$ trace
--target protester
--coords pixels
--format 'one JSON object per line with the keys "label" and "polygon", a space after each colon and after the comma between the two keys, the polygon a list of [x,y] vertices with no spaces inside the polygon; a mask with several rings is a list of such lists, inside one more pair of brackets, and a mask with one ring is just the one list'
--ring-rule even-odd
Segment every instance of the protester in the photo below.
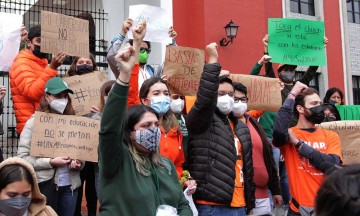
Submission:
{"label": "protester", "polygon": [[[81,209],[83,194],[84,182],[86,182],[85,187],[85,194],[88,212],[88,216],[95,216],[97,209],[97,201],[98,201],[96,192],[95,179],[95,169],[97,169],[97,163],[91,162],[85,162],[84,168],[80,171],[81,185],[79,189],[80,192],[78,194],[76,208],[75,212],[75,216],[81,216]],[[88,57],[81,57],[79,56],[75,57],[69,69],[66,74],[68,76],[81,75],[93,72],[98,70],[95,60],[94,56],[90,53],[89,53]],[[89,114],[83,115],[86,117],[91,117],[94,115],[93,110],[97,110],[97,106],[93,106],[92,110],[89,110]]]}
{"label": "protester", "polygon": [[[324,178],[324,173],[341,163],[341,151],[339,135],[334,132],[315,127],[315,124],[319,124],[323,121],[324,117],[322,102],[316,90],[312,88],[308,88],[304,83],[297,82],[293,88],[282,106],[278,112],[274,127],[273,142],[274,146],[279,146],[286,162],[286,168],[289,178],[290,193],[292,198],[288,215],[300,215],[299,211],[307,215],[313,212],[314,204],[314,198]],[[294,112],[298,118],[298,124],[289,130],[291,118]]]}
{"label": "protester", "polygon": [[316,216],[342,215],[351,216],[356,216],[360,215],[360,164],[353,164],[337,170],[328,176],[326,178],[317,193],[315,200],[315,212]]}
{"label": "protester", "polygon": [[254,181],[256,186],[255,195],[255,208],[251,211],[255,215],[259,215],[269,213],[273,210],[271,204],[269,197],[268,189],[270,189],[274,203],[278,207],[280,207],[282,203],[282,199],[279,181],[278,173],[273,156],[272,147],[268,140],[265,133],[256,119],[246,114],[248,98],[247,97],[247,87],[240,83],[232,83],[235,91],[234,96],[234,103],[233,114],[249,127],[252,146],[252,158],[254,169]]}
{"label": "protester", "polygon": [[182,141],[182,146],[183,148],[185,161],[184,161],[183,165],[186,166],[188,160],[187,159],[187,149],[188,137],[188,133],[185,121],[185,118],[183,114],[184,109],[185,105],[185,97],[178,94],[171,94],[170,99],[171,99],[170,108],[171,110],[174,114],[178,122],[179,126],[180,129],[183,136]]}
{"label": "protester", "polygon": [[50,206],[46,206],[46,197],[41,193],[39,189],[35,172],[31,164],[21,158],[15,157],[11,157],[0,163],[0,215],[11,216],[58,216]]}
{"label": "protester", "polygon": [[[47,197],[47,204],[51,205],[60,216],[74,215],[79,188],[81,184],[80,177],[80,170],[84,167],[84,162],[69,157],[65,155],[60,157],[51,158],[41,157],[35,157],[30,155],[32,132],[34,125],[34,114],[26,123],[23,131],[20,136],[18,151],[18,156],[23,158],[33,165],[39,182],[40,191]],[[45,86],[45,93],[41,98],[39,111],[49,113],[54,113],[62,115],[75,115],[69,95],[69,93],[74,93],[61,78],[56,77],[48,80]]]}
{"label": "protester", "polygon": [[186,123],[189,134],[188,152],[189,156],[189,170],[192,176],[198,183],[197,190],[193,196],[195,200],[196,206],[200,215],[245,215],[251,211],[255,206],[255,185],[253,179],[254,172],[253,168],[251,143],[249,130],[247,126],[236,118],[231,112],[234,102],[234,89],[228,78],[224,78],[219,82],[219,76],[221,69],[218,59],[217,46],[215,42],[206,47],[206,51],[208,58],[208,62],[204,67],[196,100],[186,118]]}
{"label": "protester", "polygon": [[26,122],[39,106],[40,100],[44,92],[45,83],[51,78],[57,76],[57,69],[63,62],[65,58],[65,52],[60,51],[54,55],[49,66],[46,58],[47,54],[40,52],[41,42],[41,26],[35,26],[29,29],[27,44],[28,48],[21,51],[16,57],[9,73],[12,97],[16,120],[16,130],[17,134],[21,133]]}
{"label": "protester", "polygon": [[93,72],[98,70],[96,63],[95,58],[90,52],[88,57],[78,57],[80,56],[75,57],[66,74],[67,76],[82,75],[84,74]]}
{"label": "protester", "polygon": [[323,100],[324,103],[331,103],[335,105],[344,105],[343,99],[343,94],[341,90],[338,88],[334,87],[329,89],[328,89]]}
{"label": "protester", "polygon": [[126,112],[126,108],[131,72],[135,64],[146,29],[146,22],[140,22],[133,30],[134,41],[133,46],[126,45],[115,57],[121,69],[120,73],[113,88],[110,93],[103,113],[99,135],[100,135],[99,153],[100,183],[100,215],[155,215],[157,208],[161,205],[169,205],[176,209],[178,215],[193,215],[187,201],[184,196],[174,166],[169,159],[160,156],[159,151],[160,137],[159,116],[152,108],[142,105],[137,105],[130,107]]}
{"label": "protester", "polygon": [[[3,114],[3,100],[6,95],[6,87],[4,86],[0,86],[0,115]],[[1,163],[4,159],[3,156],[3,152],[1,146],[0,149],[0,161]],[[3,126],[0,120],[0,135],[3,135],[4,133]]]}
{"label": "protester", "polygon": [[323,104],[324,110],[324,117],[325,115],[323,122],[339,121],[341,120],[341,116],[340,116],[339,112],[334,104]]}
{"label": "protester", "polygon": [[[141,45],[140,51],[138,56],[138,60],[139,64],[136,64],[133,69],[135,73],[132,74],[132,77],[137,77],[138,85],[139,90],[142,85],[144,81],[155,76],[155,69],[151,66],[147,64],[148,59],[151,52],[151,43],[148,41],[143,41]],[[126,35],[130,28],[133,24],[133,20],[130,18],[127,18],[124,22],[120,34],[111,41],[111,46],[109,49],[107,56],[107,60],[112,71],[117,78],[119,74],[119,69],[114,58],[115,55],[122,45]],[[173,39],[172,45],[176,45],[175,38],[177,37],[177,33],[171,26],[169,29],[169,37]],[[134,40],[129,40],[131,46]]]}

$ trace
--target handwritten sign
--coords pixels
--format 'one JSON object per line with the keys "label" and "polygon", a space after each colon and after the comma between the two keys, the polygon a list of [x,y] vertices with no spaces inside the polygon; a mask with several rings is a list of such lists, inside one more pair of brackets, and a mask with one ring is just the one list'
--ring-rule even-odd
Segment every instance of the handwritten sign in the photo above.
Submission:
{"label": "handwritten sign", "polygon": [[[170,13],[164,9],[148,5],[141,4],[139,5],[131,5],[129,8],[129,16],[133,21],[133,26],[135,26],[141,21],[145,20],[147,24],[146,34],[144,40],[147,41],[163,43],[167,43],[172,42],[168,35],[169,27],[172,26],[172,17]],[[133,38],[132,31],[130,31],[128,36],[131,40]]]}
{"label": "handwritten sign", "polygon": [[78,76],[65,77],[64,79],[67,84],[71,90],[73,90],[74,94],[69,94],[72,100],[72,104],[75,111],[76,115],[84,115],[90,113],[91,107],[94,106],[98,106],[100,99],[100,88],[107,80],[106,72],[95,71],[95,72],[90,73]]}
{"label": "handwritten sign", "polygon": [[100,121],[79,116],[60,115],[41,112],[36,111],[34,125],[32,133],[31,146],[30,154],[33,156],[42,157],[50,157],[52,158],[62,156],[68,156],[73,159],[76,159],[95,162],[98,160],[97,149],[99,138],[98,132],[100,127]]}
{"label": "handwritten sign", "polygon": [[20,35],[21,35],[20,29],[22,22],[22,16],[20,15],[6,13],[0,12],[0,71],[9,71],[17,54],[18,54],[21,39]]}
{"label": "handwritten sign", "polygon": [[230,78],[233,82],[237,82],[241,83],[247,87],[248,94],[247,95],[249,99],[248,104],[248,109],[253,110],[272,111],[277,112],[282,104],[281,92],[280,85],[278,79],[273,78],[269,78],[258,76],[248,75],[234,74],[230,74]]}
{"label": "handwritten sign", "polygon": [[344,164],[347,164],[360,163],[360,147],[359,149],[360,143],[360,121],[352,121],[349,120],[345,121],[340,121],[321,123],[323,124],[318,125],[318,127],[336,132],[340,137],[341,142],[342,158]]}
{"label": "handwritten sign", "polygon": [[172,94],[177,94],[189,96],[196,95],[199,85],[201,75],[203,71],[204,63],[205,59],[203,50],[192,48],[187,47],[175,46],[168,45],[166,48],[166,53],[164,67],[164,73],[167,77],[167,83],[169,87]]}
{"label": "handwritten sign", "polygon": [[272,62],[295,65],[303,65],[322,66],[326,65],[326,58],[323,39],[324,35],[324,22],[320,21],[315,21],[296,19],[268,18],[268,30],[270,38],[268,47],[269,53],[272,57]]}
{"label": "handwritten sign", "polygon": [[89,56],[89,22],[85,20],[51,12],[45,11],[41,11],[41,52],[48,53],[55,53],[59,51],[64,51],[67,55],[72,56]]}
{"label": "handwritten sign", "polygon": [[360,120],[360,105],[339,105],[341,106],[337,106],[337,108],[341,117],[342,120]]}

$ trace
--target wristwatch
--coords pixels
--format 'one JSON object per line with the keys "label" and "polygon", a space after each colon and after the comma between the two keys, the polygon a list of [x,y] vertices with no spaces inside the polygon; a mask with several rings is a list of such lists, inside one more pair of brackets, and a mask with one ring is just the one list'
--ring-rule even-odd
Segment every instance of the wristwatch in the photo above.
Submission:
{"label": "wristwatch", "polygon": [[295,146],[298,150],[301,146],[301,145],[305,143],[304,141],[299,139],[299,140],[295,145]]}

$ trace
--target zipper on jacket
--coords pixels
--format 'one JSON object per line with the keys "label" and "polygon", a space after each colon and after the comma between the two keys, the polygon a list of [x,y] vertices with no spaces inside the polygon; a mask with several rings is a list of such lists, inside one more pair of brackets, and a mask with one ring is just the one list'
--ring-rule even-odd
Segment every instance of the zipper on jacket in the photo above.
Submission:
{"label": "zipper on jacket", "polygon": [[212,159],[211,164],[210,162],[210,167],[212,167],[215,161],[215,159]]}

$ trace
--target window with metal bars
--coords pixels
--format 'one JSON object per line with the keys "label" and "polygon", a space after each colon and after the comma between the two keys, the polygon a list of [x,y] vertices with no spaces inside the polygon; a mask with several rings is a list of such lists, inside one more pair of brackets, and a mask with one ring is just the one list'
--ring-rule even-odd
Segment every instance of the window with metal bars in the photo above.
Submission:
{"label": "window with metal bars", "polygon": [[354,105],[360,105],[360,76],[353,76],[352,78],[353,94],[353,101]]}
{"label": "window with metal bars", "polygon": [[360,23],[360,0],[347,0],[347,12],[348,22],[355,23]]}
{"label": "window with metal bars", "polygon": [[296,13],[304,14],[306,15],[315,16],[315,9],[314,0],[290,0],[290,11]]}

